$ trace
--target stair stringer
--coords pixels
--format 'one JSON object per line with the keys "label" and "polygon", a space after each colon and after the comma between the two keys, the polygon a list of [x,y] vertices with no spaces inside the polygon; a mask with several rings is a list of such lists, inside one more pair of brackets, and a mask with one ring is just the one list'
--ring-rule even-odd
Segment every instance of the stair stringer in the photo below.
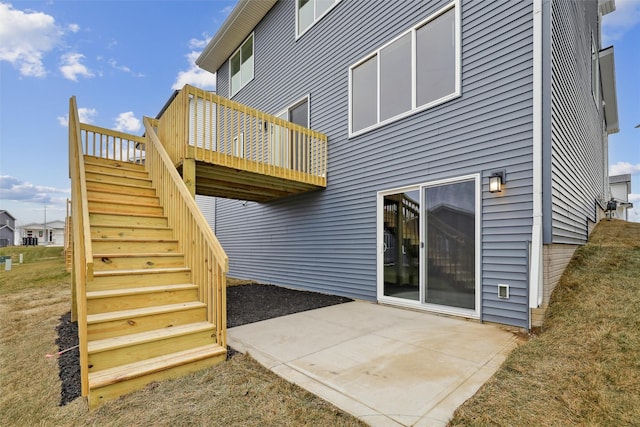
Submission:
{"label": "stair stringer", "polygon": [[[152,195],[157,190],[144,166],[133,163],[85,156],[89,223],[95,270],[86,283],[86,294],[82,296],[86,309],[86,338],[89,406],[93,408],[106,401],[144,387],[150,382],[173,378],[220,363],[226,359],[226,343],[220,339],[226,329],[226,324],[216,324],[201,289],[194,284],[193,270],[188,266],[183,250],[184,243],[178,240],[159,197]],[[130,198],[129,194],[139,194],[139,198]]]}

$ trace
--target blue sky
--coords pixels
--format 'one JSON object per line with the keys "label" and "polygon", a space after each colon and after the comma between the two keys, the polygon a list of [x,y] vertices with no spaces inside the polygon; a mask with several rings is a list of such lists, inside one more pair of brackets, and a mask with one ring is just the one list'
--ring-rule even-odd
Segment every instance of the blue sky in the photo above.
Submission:
{"label": "blue sky", "polygon": [[[194,60],[234,6],[236,0],[164,1],[6,1],[0,0],[0,209],[6,209],[17,218],[18,225],[43,221],[46,204],[47,220],[63,219],[65,215],[65,200],[70,196],[67,160],[67,118],[69,96],[76,95],[82,121],[140,135],[142,116],[155,116],[174,90],[187,83],[209,90],[215,89],[214,76],[195,67]],[[616,0],[617,11],[604,18],[603,45],[613,44],[615,48],[620,132],[610,137],[610,174],[631,173],[634,209],[630,216],[640,222],[640,128],[634,128],[640,121],[640,0]]]}

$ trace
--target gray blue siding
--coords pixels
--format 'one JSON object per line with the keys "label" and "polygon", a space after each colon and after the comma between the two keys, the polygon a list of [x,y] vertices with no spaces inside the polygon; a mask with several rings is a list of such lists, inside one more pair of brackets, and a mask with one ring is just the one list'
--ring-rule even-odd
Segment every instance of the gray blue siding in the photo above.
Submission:
{"label": "gray blue siding", "polygon": [[[348,67],[355,62],[449,3],[448,1],[341,2],[297,41],[295,37],[294,1],[279,1],[255,29],[255,78],[232,99],[275,114],[305,94],[310,94],[310,127],[329,136],[328,187],[324,190],[263,204],[217,199],[216,233],[230,258],[230,275],[282,285],[370,300],[376,300],[376,193],[386,189],[477,173],[482,177],[481,212],[481,319],[527,327],[527,260],[532,221],[532,4],[525,1],[462,1],[462,88],[460,97],[353,138],[348,138]],[[507,171],[506,191],[497,196],[488,192],[488,177],[494,169]],[[217,93],[228,96],[228,71],[226,63],[218,71]],[[509,283],[511,296],[508,300],[497,299],[497,283]]]}
{"label": "gray blue siding", "polygon": [[549,79],[550,91],[549,103],[550,111],[545,139],[545,155],[551,166],[550,173],[545,174],[544,194],[545,216],[545,243],[585,244],[588,234],[588,221],[596,222],[596,199],[603,200],[606,192],[604,185],[606,172],[604,162],[606,146],[603,137],[603,118],[592,93],[591,78],[591,63],[592,35],[598,51],[599,36],[597,22],[597,1],[551,1],[550,16],[551,38]]}

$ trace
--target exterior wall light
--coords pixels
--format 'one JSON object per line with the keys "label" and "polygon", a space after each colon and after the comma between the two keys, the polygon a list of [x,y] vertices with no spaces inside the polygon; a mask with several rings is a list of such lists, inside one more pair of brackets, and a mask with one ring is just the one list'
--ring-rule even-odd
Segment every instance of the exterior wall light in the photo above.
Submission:
{"label": "exterior wall light", "polygon": [[504,182],[505,183],[505,171],[499,171],[497,172],[493,172],[489,179],[489,191],[492,193],[498,193],[502,191]]}

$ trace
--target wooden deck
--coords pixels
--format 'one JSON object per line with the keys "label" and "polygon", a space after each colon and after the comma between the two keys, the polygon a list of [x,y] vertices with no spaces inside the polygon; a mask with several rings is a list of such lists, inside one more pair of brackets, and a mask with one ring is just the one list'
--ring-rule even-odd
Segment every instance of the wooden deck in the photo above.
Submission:
{"label": "wooden deck", "polygon": [[196,194],[262,202],[320,189],[326,187],[327,155],[327,137],[320,133],[218,96],[187,85],[177,94],[158,120],[151,120],[158,131],[159,138],[189,188]]}
{"label": "wooden deck", "polygon": [[[263,202],[294,195],[323,188],[323,186],[306,183],[304,177],[297,179],[290,178],[287,170],[283,168],[278,168],[270,174],[266,174],[252,171],[256,166],[250,164],[248,169],[228,167],[222,162],[195,161],[195,194],[250,201]],[[178,172],[183,175],[183,163],[177,165]]]}

